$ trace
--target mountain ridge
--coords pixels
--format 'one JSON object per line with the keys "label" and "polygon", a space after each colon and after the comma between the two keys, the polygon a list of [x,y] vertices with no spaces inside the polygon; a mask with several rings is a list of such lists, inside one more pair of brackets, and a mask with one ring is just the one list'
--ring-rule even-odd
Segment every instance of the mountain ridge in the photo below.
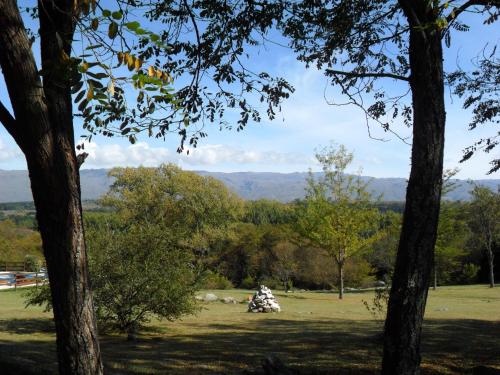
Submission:
{"label": "mountain ridge", "polygon": [[[275,172],[222,172],[192,171],[203,176],[211,176],[223,182],[230,189],[246,200],[267,199],[275,199],[282,202],[289,202],[303,197],[308,172],[279,173]],[[24,170],[0,170],[0,203],[32,201],[28,172]],[[375,178],[362,176],[363,181],[369,182],[368,188],[376,196],[382,195],[382,201],[405,201],[407,179],[401,178]],[[82,169],[81,174],[82,200],[93,200],[97,199],[108,190],[112,180],[108,175],[109,169]],[[470,199],[469,192],[472,186],[465,180],[454,180],[457,184],[456,189],[448,194],[446,198],[450,200],[457,200],[466,201]],[[485,186],[496,191],[500,185],[500,179],[483,179],[473,181],[477,184]],[[314,174],[319,175],[320,171]]]}

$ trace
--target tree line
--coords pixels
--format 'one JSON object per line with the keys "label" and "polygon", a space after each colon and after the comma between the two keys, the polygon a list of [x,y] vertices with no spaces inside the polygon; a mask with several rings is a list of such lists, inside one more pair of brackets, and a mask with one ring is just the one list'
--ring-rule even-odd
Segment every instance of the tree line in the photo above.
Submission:
{"label": "tree line", "polygon": [[[270,200],[244,201],[213,177],[205,177],[169,164],[154,168],[116,168],[109,173],[115,180],[109,191],[100,201],[101,210],[85,212],[86,239],[89,247],[89,269],[95,292],[96,313],[103,329],[117,329],[133,337],[138,329],[153,316],[172,320],[197,310],[193,294],[200,289],[254,288],[261,284],[288,291],[292,289],[333,290],[343,299],[344,288],[364,288],[392,284],[402,216],[400,212],[389,210],[369,194],[359,176],[345,173],[354,156],[342,146],[330,146],[318,152],[317,158],[323,167],[323,176],[316,179],[311,172],[305,199],[286,204]],[[478,186],[471,186],[472,202],[442,202],[434,262],[433,280],[427,287],[455,284],[468,284],[487,280],[493,288],[495,273],[495,255],[500,249],[500,193]],[[47,287],[29,293],[30,304],[43,304],[51,301]],[[451,190],[450,173],[445,179],[445,189]],[[8,227],[14,225],[7,221],[3,225]]]}
{"label": "tree line", "polygon": [[[343,285],[353,288],[373,286],[376,280],[391,283],[402,217],[401,206],[394,204],[387,205],[367,191],[367,182],[362,182],[359,176],[345,173],[354,156],[343,147],[330,146],[318,153],[317,157],[323,168],[322,178],[310,173],[306,198],[289,203],[270,200],[244,201],[218,180],[182,170],[172,165],[164,165],[158,168],[128,168],[111,170],[110,175],[116,179],[109,191],[99,202],[100,208],[87,211],[84,216],[87,229],[87,239],[95,250],[92,254],[102,254],[106,239],[121,234],[127,238],[109,242],[119,249],[126,242],[132,253],[142,248],[137,244],[133,245],[135,236],[147,240],[146,230],[154,240],[155,230],[170,242],[161,248],[174,248],[192,264],[198,287],[213,288],[254,288],[261,282],[273,288],[336,289],[342,299]],[[471,185],[472,202],[442,201],[435,252],[432,286],[470,283],[487,281],[494,286],[495,272],[495,255],[500,245],[500,218],[499,193],[484,187]],[[1,261],[19,261],[28,256],[41,256],[39,233],[25,227],[32,221],[24,221],[21,215],[17,225],[10,220],[0,221]],[[453,188],[452,183],[446,182],[444,195]],[[131,264],[122,268],[133,270],[134,258],[130,257]],[[129,257],[121,254],[126,261]]]}

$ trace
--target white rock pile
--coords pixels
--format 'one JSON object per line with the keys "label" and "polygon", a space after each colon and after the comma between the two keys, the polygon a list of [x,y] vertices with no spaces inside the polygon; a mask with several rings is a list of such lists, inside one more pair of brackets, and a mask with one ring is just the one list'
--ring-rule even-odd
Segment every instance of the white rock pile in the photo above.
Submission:
{"label": "white rock pile", "polygon": [[252,312],[256,313],[261,312],[265,313],[274,312],[280,312],[280,307],[276,299],[273,295],[270,289],[263,285],[262,284],[254,295],[248,306],[248,312]]}

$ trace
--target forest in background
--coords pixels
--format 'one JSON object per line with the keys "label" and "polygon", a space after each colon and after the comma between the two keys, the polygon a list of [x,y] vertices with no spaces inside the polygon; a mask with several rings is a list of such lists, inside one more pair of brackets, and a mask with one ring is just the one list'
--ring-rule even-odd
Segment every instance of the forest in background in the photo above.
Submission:
{"label": "forest in background", "polygon": [[[177,196],[186,195],[186,199],[174,199],[170,204],[176,207],[176,216],[169,219],[180,222],[176,228],[169,231],[172,240],[179,244],[181,251],[189,253],[191,263],[195,264],[200,288],[253,288],[262,283],[272,288],[337,289],[338,270],[333,259],[326,250],[319,247],[297,231],[297,215],[303,200],[286,203],[264,199],[245,202],[212,177],[202,177],[172,166],[168,166],[175,175]],[[488,260],[482,244],[474,228],[471,202],[448,202],[444,201],[442,205],[436,254],[436,277],[438,285],[488,283]],[[347,260],[345,267],[345,287],[350,288],[372,287],[379,281],[388,282],[393,269],[399,235],[403,202],[378,202],[370,203],[379,212],[378,227],[379,236],[373,243]],[[0,203],[0,263],[26,261],[35,258],[42,262],[41,240],[38,233],[32,203]],[[117,202],[110,204],[109,195],[102,200],[84,202],[84,217],[91,234],[98,235],[110,223],[117,220],[119,206]],[[166,208],[157,205],[158,197],[153,200],[149,194],[154,187],[145,185],[134,193],[142,206],[161,212]],[[148,169],[116,169],[115,171],[143,173]],[[498,255],[500,243],[494,242],[493,253]],[[495,260],[496,279],[500,276],[497,256]],[[221,193],[228,204],[220,206]],[[156,224],[167,227],[168,223],[163,221]],[[198,181],[195,189],[191,181]]]}

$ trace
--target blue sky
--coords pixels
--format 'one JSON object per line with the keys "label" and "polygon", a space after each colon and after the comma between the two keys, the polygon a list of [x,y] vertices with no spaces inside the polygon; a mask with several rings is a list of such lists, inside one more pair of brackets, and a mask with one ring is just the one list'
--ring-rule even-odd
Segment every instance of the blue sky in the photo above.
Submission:
{"label": "blue sky", "polygon": [[[325,99],[342,102],[342,98],[334,88],[329,87],[322,73],[313,69],[307,69],[295,59],[293,53],[288,49],[269,44],[265,49],[252,53],[251,63],[255,68],[284,76],[297,90],[283,105],[281,114],[273,122],[250,123],[243,132],[220,130],[215,125],[207,130],[209,137],[202,140],[197,149],[191,149],[189,155],[176,153],[179,139],[173,135],[164,142],[142,136],[135,145],[131,145],[124,139],[96,136],[86,149],[90,154],[83,168],[107,168],[115,166],[155,166],[165,162],[172,162],[188,169],[230,172],[235,171],[255,171],[286,172],[305,171],[309,168],[318,169],[314,159],[314,150],[333,141],[344,145],[356,155],[351,171],[363,167],[363,174],[376,177],[407,177],[409,173],[411,147],[373,125],[371,129],[372,136],[385,138],[384,142],[369,138],[363,113],[351,106],[338,107],[329,105]],[[459,164],[463,149],[478,139],[492,132],[492,125],[472,131],[466,130],[470,113],[461,109],[461,101],[446,91],[447,123],[445,157],[445,168],[460,167],[459,178],[499,178],[499,173],[487,177],[488,163],[491,159],[500,157],[498,149],[491,155],[479,153],[466,163]],[[445,50],[445,65],[453,70],[458,60],[463,65],[468,64],[471,58],[479,53],[486,42],[498,43],[498,26],[483,27],[475,22],[471,32],[456,34],[451,48]],[[26,164],[22,154],[4,128],[0,126],[0,169],[26,169]],[[10,106],[2,78],[0,82],[0,101]],[[401,137],[411,136],[411,129],[400,126],[395,129]],[[83,133],[77,121],[77,138]],[[394,84],[388,80],[382,83],[392,88]],[[235,117],[229,116],[228,121],[236,121]]]}

